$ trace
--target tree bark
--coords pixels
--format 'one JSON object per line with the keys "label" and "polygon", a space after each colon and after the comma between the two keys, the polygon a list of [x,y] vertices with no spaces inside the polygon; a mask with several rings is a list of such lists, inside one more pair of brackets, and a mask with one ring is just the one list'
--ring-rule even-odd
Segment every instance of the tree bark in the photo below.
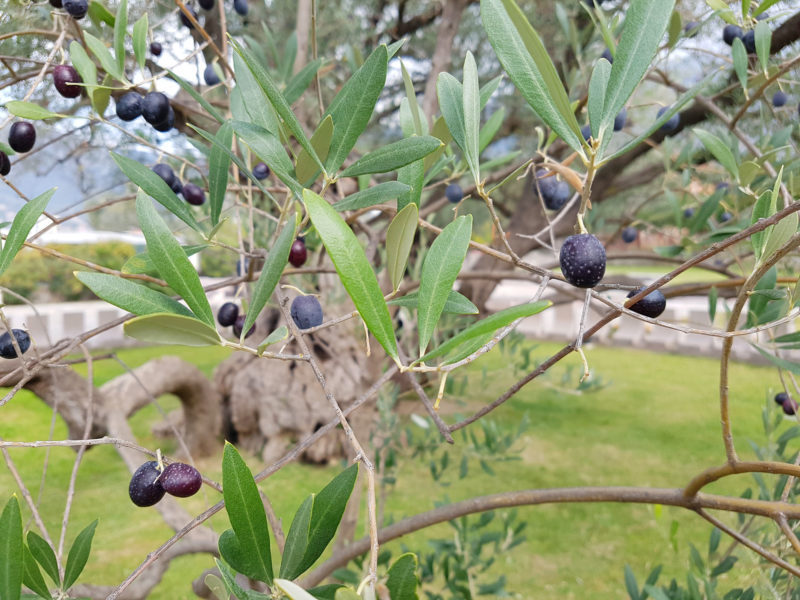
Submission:
{"label": "tree bark", "polygon": [[297,47],[297,52],[293,67],[293,73],[296,74],[306,65],[308,55],[309,39],[311,27],[311,0],[298,0],[296,25]]}

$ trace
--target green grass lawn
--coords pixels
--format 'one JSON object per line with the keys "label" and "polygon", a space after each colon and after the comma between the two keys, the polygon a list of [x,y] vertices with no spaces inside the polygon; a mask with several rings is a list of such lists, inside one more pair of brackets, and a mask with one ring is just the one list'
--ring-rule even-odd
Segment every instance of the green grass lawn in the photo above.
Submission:
{"label": "green grass lawn", "polygon": [[[724,461],[718,414],[718,364],[716,360],[590,347],[587,352],[592,371],[609,384],[596,392],[575,394],[579,358],[573,354],[540,380],[534,382],[489,416],[504,431],[515,430],[525,414],[531,422],[511,453],[517,460],[490,463],[496,476],[486,474],[473,457],[467,478],[458,478],[458,466],[466,445],[460,435],[450,454],[451,469],[442,483],[433,481],[427,460],[403,458],[387,499],[386,518],[395,520],[433,508],[436,502],[517,489],[594,485],[682,486],[700,470]],[[508,590],[521,599],[624,598],[623,566],[629,563],[641,582],[654,565],[664,564],[662,580],[674,576],[683,579],[687,568],[689,542],[705,549],[710,529],[697,515],[675,509],[605,504],[521,507],[518,518],[527,521],[526,542],[504,555],[496,556],[491,575],[506,574]],[[171,533],[154,510],[134,507],[127,498],[128,474],[112,447],[98,447],[87,453],[82,464],[67,537],[70,543],[78,531],[96,517],[100,518],[91,559],[81,581],[103,584],[117,584]],[[57,538],[74,451],[58,448],[48,452],[42,449],[15,449],[10,453],[40,506],[51,534]],[[764,445],[760,414],[769,390],[779,386],[775,370],[736,364],[731,372],[732,422],[741,457],[753,457],[748,439]],[[494,352],[470,367],[467,396],[455,392],[444,397],[441,411],[451,420],[493,399],[513,381],[512,357]],[[340,468],[291,465],[262,483],[287,529],[294,512],[306,494],[320,489]],[[1,410],[0,435],[6,440],[48,439],[51,411],[31,394],[23,391]],[[174,600],[193,597],[190,581],[213,563],[209,557],[185,557],[176,562],[151,597]],[[167,348],[125,349],[118,354],[132,368],[159,354],[177,354],[197,364],[207,375],[228,353],[223,349]],[[149,427],[161,418],[155,407],[147,407],[131,421],[141,444],[171,452],[175,444],[153,437]],[[396,555],[403,547],[429,551],[428,537],[452,538],[451,528],[442,525],[388,545]],[[195,497],[179,502],[194,515],[218,500],[218,493],[204,490]],[[123,366],[108,359],[94,364],[97,384],[123,372]],[[738,494],[752,482],[747,476],[717,484],[709,491]],[[7,468],[0,470],[0,501],[16,489]],[[220,479],[219,457],[198,464],[207,476]],[[732,583],[754,576],[745,561],[728,575]],[[541,343],[532,354],[541,361],[559,346]],[[678,521],[677,553],[669,541],[671,521]],[[222,514],[209,523],[218,533],[228,526]],[[165,411],[177,406],[176,398],[164,397],[160,402]],[[40,490],[40,472],[47,456],[48,466],[44,487]],[[57,420],[54,438],[64,438],[66,428]],[[561,379],[570,365],[574,369],[565,388]],[[261,467],[256,457],[248,458],[253,470]]]}

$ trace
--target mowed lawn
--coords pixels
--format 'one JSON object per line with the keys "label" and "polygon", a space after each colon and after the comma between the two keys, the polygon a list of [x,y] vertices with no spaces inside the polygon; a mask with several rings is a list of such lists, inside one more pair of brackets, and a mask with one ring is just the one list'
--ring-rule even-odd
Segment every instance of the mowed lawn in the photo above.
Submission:
{"label": "mowed lawn", "polygon": [[[395,520],[433,508],[436,502],[520,489],[594,485],[682,486],[701,469],[724,462],[718,411],[718,360],[592,347],[586,350],[592,371],[608,385],[594,392],[575,393],[580,360],[574,354],[488,416],[503,430],[515,431],[525,414],[531,423],[511,453],[520,460],[491,462],[496,475],[487,475],[473,458],[467,478],[458,478],[458,466],[466,444],[457,434],[445,486],[432,480],[427,460],[404,458],[388,496],[386,518]],[[491,575],[506,574],[508,591],[515,597],[545,599],[624,598],[623,567],[629,563],[641,582],[657,563],[665,566],[661,581],[673,576],[684,582],[690,541],[705,553],[710,527],[691,512],[635,505],[587,504],[519,508],[519,518],[527,522],[526,541],[505,555],[495,555]],[[129,475],[112,447],[97,447],[86,454],[80,470],[67,540],[97,516],[100,520],[90,561],[81,581],[109,585],[118,583],[171,534],[154,509],[135,508],[126,496]],[[48,453],[43,449],[14,449],[10,453],[34,497],[38,498],[51,535],[57,539],[74,451],[57,447]],[[773,369],[735,364],[731,376],[732,418],[741,457],[753,457],[748,440],[765,445],[760,416],[769,394],[778,390],[778,377]],[[449,421],[490,401],[514,381],[511,364],[516,357],[494,352],[469,367],[468,395],[447,394],[441,411]],[[287,529],[295,510],[307,494],[318,490],[342,468],[290,465],[261,484]],[[48,439],[52,412],[32,395],[24,391],[0,410],[0,436],[7,440]],[[174,600],[192,598],[191,581],[214,562],[207,556],[180,558],[150,597]],[[132,368],[159,354],[179,354],[209,374],[227,354],[226,350],[170,347],[123,350],[118,356]],[[149,428],[161,418],[156,407],[148,407],[133,418],[133,427],[143,445],[172,453],[176,444],[153,437]],[[429,552],[426,537],[453,538],[450,526],[442,525],[389,545],[396,555],[402,546]],[[194,516],[219,499],[218,493],[206,488],[195,497],[179,501]],[[93,365],[98,384],[124,371],[121,365],[111,359]],[[738,494],[753,482],[745,476],[717,484],[709,491]],[[756,576],[746,559],[727,576],[732,586]],[[201,460],[197,466],[209,477],[220,480],[219,457]],[[0,500],[4,501],[16,487],[7,469],[0,469]],[[552,343],[537,345],[531,355],[540,362],[560,347]],[[223,513],[209,523],[219,533],[228,526]],[[677,553],[669,540],[672,520],[678,521]],[[165,411],[176,407],[177,399],[166,397],[159,402]],[[43,461],[49,461],[44,488],[39,490]],[[64,438],[66,429],[57,420],[53,437]],[[256,457],[247,458],[254,470],[261,467]],[[411,400],[402,413],[416,411]],[[572,370],[566,384],[561,380],[571,365]]]}

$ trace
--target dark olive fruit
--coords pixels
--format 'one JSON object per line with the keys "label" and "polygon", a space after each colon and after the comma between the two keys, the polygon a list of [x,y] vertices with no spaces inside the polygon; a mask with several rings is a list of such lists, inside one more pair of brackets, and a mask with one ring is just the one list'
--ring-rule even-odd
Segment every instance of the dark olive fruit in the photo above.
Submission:
{"label": "dark olive fruit", "polygon": [[[236,338],[240,338],[241,336],[246,319],[246,315],[242,314],[237,317],[233,325],[232,329],[233,333]],[[249,337],[255,332],[256,328],[255,323],[250,329],[245,336],[245,338]]]}
{"label": "dark olive fruit", "polygon": [[581,129],[581,133],[584,139],[585,140],[587,141],[591,138],[592,134],[591,125],[587,124],[588,125],[584,125]]}
{"label": "dark olive fruit", "polygon": [[730,188],[729,183],[725,182],[719,182],[715,187],[715,191],[726,190],[726,191]]}
{"label": "dark olive fruit", "polygon": [[198,5],[205,10],[210,10],[214,8],[215,1],[213,0],[198,0]]}
{"label": "dark olive fruit", "polygon": [[288,261],[296,268],[300,267],[307,261],[307,249],[303,238],[298,237],[293,243],[290,249]]}
{"label": "dark olive fruit", "polygon": [[733,217],[732,213],[726,211],[721,214],[719,218],[720,222],[725,222],[730,221]]}
{"label": "dark olive fruit", "polygon": [[783,410],[785,414],[791,416],[796,414],[798,406],[797,402],[793,398],[788,398],[782,405]]}
{"label": "dark olive fruit", "polygon": [[270,175],[270,169],[264,162],[259,162],[253,167],[252,172],[253,176],[258,180],[262,180],[266,178]]}
{"label": "dark olive fruit", "polygon": [[141,507],[146,507],[154,505],[163,498],[165,491],[158,479],[161,474],[156,461],[148,461],[141,465],[132,476],[129,486],[129,496],[133,503]]}
{"label": "dark olive fruit", "polygon": [[[654,290],[634,304],[629,307],[630,310],[639,314],[652,318],[656,318],[662,314],[666,307],[666,298],[660,290]],[[630,298],[639,293],[643,287],[630,292],[626,297]]]}
{"label": "dark olive fruit", "polygon": [[200,488],[202,484],[202,478],[200,473],[193,466],[183,463],[170,463],[164,470],[160,482],[163,489],[171,495],[178,497],[189,497],[195,494]]}
{"label": "dark olive fruit", "polygon": [[773,96],[772,102],[774,107],[778,108],[784,106],[788,100],[787,94],[780,90],[777,90]]}
{"label": "dark olive fruit", "polygon": [[168,111],[167,118],[163,121],[153,124],[153,128],[160,132],[166,132],[171,130],[174,126],[175,114],[173,108],[169,105]]}
{"label": "dark olive fruit", "polygon": [[615,118],[613,127],[614,131],[618,131],[622,130],[625,126],[627,119],[627,111],[624,107],[617,115]]}
{"label": "dark olive fruit", "polygon": [[538,192],[540,193],[545,206],[549,210],[558,211],[564,206],[571,196],[571,191],[569,185],[564,181],[558,179],[555,175],[551,176],[547,176],[549,172],[543,168],[536,171],[536,179],[533,190],[535,195],[537,192],[537,182],[538,184]]}
{"label": "dark olive fruit", "polygon": [[[0,357],[7,359],[13,359],[18,357],[17,352],[12,342],[11,335],[7,331],[0,336]],[[23,355],[29,348],[31,343],[29,334],[25,330],[19,329],[11,329],[20,351]]]}
{"label": "dark olive fruit", "polygon": [[142,109],[142,114],[145,120],[152,125],[156,125],[165,122],[169,115],[170,107],[169,99],[162,92],[150,92],[143,98]]}
{"label": "dark olive fruit", "polygon": [[453,203],[457,203],[461,201],[463,197],[463,191],[461,187],[458,183],[450,183],[446,188],[445,192],[445,196],[449,202]]}
{"label": "dark olive fruit", "polygon": [[202,205],[205,201],[205,192],[201,187],[193,183],[186,183],[183,187],[182,194],[188,203],[197,206]]}
{"label": "dark olive fruit", "polygon": [[742,40],[744,44],[746,50],[748,54],[753,54],[756,52],[755,39],[755,30],[750,30],[742,36]]}
{"label": "dark olive fruit", "polygon": [[317,298],[311,295],[299,296],[294,299],[291,306],[290,313],[293,320],[299,329],[307,329],[321,325],[323,321],[323,315],[321,306]]}
{"label": "dark olive fruit", "polygon": [[224,327],[233,326],[239,314],[239,309],[238,305],[232,302],[226,302],[219,308],[217,315],[217,320],[220,325]]}
{"label": "dark olive fruit", "polygon": [[[183,25],[190,29],[194,29],[194,26],[189,19],[183,12],[184,11],[179,11],[180,19]],[[197,13],[192,6],[186,6],[187,10],[193,17],[197,21],[199,17]]]}
{"label": "dark olive fruit", "polygon": [[248,4],[247,0],[234,0],[234,10],[240,15],[245,17],[248,13]]}
{"label": "dark olive fruit", "polygon": [[132,121],[142,115],[143,103],[143,97],[137,92],[132,91],[125,94],[116,101],[116,113],[119,118],[124,121]]}
{"label": "dark olive fruit", "polygon": [[607,47],[601,55],[601,58],[605,58],[608,62],[613,64],[614,60],[614,58],[610,50]]}
{"label": "dark olive fruit", "polygon": [[785,401],[786,401],[790,398],[788,394],[785,392],[781,392],[777,394],[776,394],[774,398],[774,401],[779,405],[783,405]]}
{"label": "dark olive fruit", "polygon": [[[660,130],[668,133],[673,132],[679,128],[680,122],[680,113],[676,113],[660,126]],[[671,109],[671,107],[666,106],[659,109],[657,115],[657,119]]]}
{"label": "dark olive fruit", "polygon": [[63,7],[62,0],[49,0],[49,1],[51,5],[52,6],[56,8],[61,8]]}
{"label": "dark olive fruit", "polygon": [[623,229],[621,236],[623,242],[628,243],[632,243],[637,239],[638,235],[638,230],[634,227],[630,226]]}
{"label": "dark olive fruit", "polygon": [[150,52],[152,55],[157,57],[160,56],[163,50],[162,44],[158,42],[152,42],[149,47]]}
{"label": "dark olive fruit", "polygon": [[57,65],[53,71],[53,76],[54,84],[59,94],[66,98],[75,98],[79,96],[81,92],[81,86],[71,84],[78,84],[82,83],[82,79],[74,67],[70,65]]}
{"label": "dark olive fruit", "polygon": [[727,45],[731,46],[736,38],[742,38],[744,34],[741,28],[735,25],[730,24],[725,26],[723,30],[723,40]]}
{"label": "dark olive fruit", "polygon": [[168,186],[172,186],[172,185],[176,179],[176,177],[172,169],[169,165],[163,163],[159,163],[152,167],[152,171],[154,172],[166,182]]}
{"label": "dark olive fruit", "polygon": [[565,241],[560,251],[560,264],[562,273],[567,281],[578,288],[592,288],[600,282],[605,274],[606,264],[606,254],[605,249],[599,239],[590,233],[571,235]]}
{"label": "dark olive fruit", "polygon": [[683,214],[684,219],[691,219],[694,215],[695,211],[694,208],[689,207],[689,208],[684,209]]}
{"label": "dark olive fruit", "polygon": [[178,194],[182,194],[184,186],[183,185],[179,178],[176,175],[175,179],[170,186],[171,190],[177,195]]}
{"label": "dark olive fruit", "polygon": [[694,37],[697,35],[700,23],[696,21],[690,21],[684,26],[684,30],[685,34],[689,37]]}
{"label": "dark olive fruit", "polygon": [[23,153],[30,151],[35,144],[36,136],[35,128],[30,122],[19,121],[12,124],[9,132],[8,141],[10,147],[16,152]]}
{"label": "dark olive fruit", "polygon": [[9,158],[5,152],[0,151],[0,175],[5,176],[9,174],[11,166]]}
{"label": "dark olive fruit", "polygon": [[81,19],[86,16],[88,9],[88,0],[63,0],[63,8],[75,19]]}
{"label": "dark olive fruit", "polygon": [[205,83],[209,86],[217,85],[221,81],[219,77],[211,64],[206,66],[204,73],[204,77]]}

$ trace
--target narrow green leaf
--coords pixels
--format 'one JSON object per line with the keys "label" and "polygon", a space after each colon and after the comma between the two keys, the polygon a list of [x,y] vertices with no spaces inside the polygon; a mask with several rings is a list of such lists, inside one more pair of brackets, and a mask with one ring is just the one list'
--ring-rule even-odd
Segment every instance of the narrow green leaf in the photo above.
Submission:
{"label": "narrow green leaf", "polygon": [[389,591],[391,600],[418,600],[417,590],[417,578],[415,573],[417,566],[417,558],[415,554],[411,553],[405,553],[399,557],[388,570],[388,579],[386,584]]}
{"label": "narrow green leaf", "polygon": [[229,596],[224,583],[221,579],[212,573],[208,573],[204,578],[203,581],[217,600],[229,600]]}
{"label": "narrow green leaf", "polygon": [[734,40],[732,46],[732,54],[735,72],[743,89],[747,94],[748,82],[748,59],[747,52],[741,39],[737,37]]}
{"label": "narrow green leaf", "polygon": [[[121,273],[132,274],[147,274],[158,277],[158,271],[150,258],[148,252],[144,251],[133,256],[124,263],[121,269]],[[208,244],[198,244],[196,245],[184,245],[182,248],[188,257],[193,255],[208,247]]]}
{"label": "narrow green leaf", "polygon": [[800,375],[800,364],[776,356],[766,351],[755,344],[751,344],[762,356],[778,367],[796,375]]}
{"label": "narrow green leaf", "polygon": [[226,152],[231,160],[239,169],[240,173],[246,175],[257,188],[268,198],[274,200],[272,195],[262,182],[254,177],[251,171],[241,158],[235,154],[228,148],[219,145],[219,142],[214,135],[200,128],[190,124],[189,126],[205,139],[209,141],[212,146],[218,146],[222,151]]}
{"label": "narrow green leaf", "polygon": [[669,48],[673,48],[683,33],[683,26],[681,16],[678,11],[673,11],[667,29],[668,37],[668,41],[667,43]]}
{"label": "narrow green leaf", "polygon": [[388,59],[387,49],[385,45],[381,45],[373,51],[364,63],[343,86],[326,111],[325,116],[331,115],[334,125],[334,134],[327,159],[325,163],[329,173],[335,172],[342,165],[368,124],[385,83]]}
{"label": "narrow green leaf", "polygon": [[295,215],[290,215],[267,257],[258,279],[253,288],[251,301],[243,327],[240,342],[244,344],[244,337],[256,320],[271,296],[287,263],[291,247],[295,237]]}
{"label": "narrow green leaf", "polygon": [[194,317],[191,311],[184,306],[167,295],[127,279],[108,274],[83,271],[76,271],[75,276],[95,294],[100,298],[111,304],[136,315],[142,315],[158,313],[169,313],[183,315],[189,317]]}
{"label": "narrow green leaf", "polygon": [[[270,75],[250,50],[241,46],[235,39],[231,38],[231,44],[236,52],[241,56],[255,79],[266,95],[277,113],[283,120],[286,126],[298,142],[311,156],[319,167],[324,170],[323,165],[316,155],[298,120],[292,111],[290,106]],[[337,120],[334,116],[334,125]]]}
{"label": "narrow green leaf", "polygon": [[343,471],[327,484],[314,498],[313,507],[309,526],[308,545],[299,568],[301,573],[307,570],[322,554],[336,533],[355,484],[358,474],[358,462]]}
{"label": "narrow green leaf", "polygon": [[258,579],[258,571],[251,563],[248,555],[243,552],[238,539],[235,533],[232,529],[228,529],[221,534],[218,541],[218,546],[221,556],[232,568],[246,576]]}
{"label": "narrow green leaf", "polygon": [[753,11],[751,16],[756,17],[764,12],[777,3],[780,0],[762,0],[757,7]]}
{"label": "narrow green leaf", "polygon": [[418,316],[418,330],[420,355],[424,354],[442,313],[446,301],[465,259],[472,231],[472,215],[460,216],[444,228],[434,241],[425,257],[420,276]]}
{"label": "narrow green leaf", "polygon": [[224,202],[228,181],[228,174],[231,162],[229,150],[232,142],[233,132],[230,122],[224,122],[217,132],[216,138],[219,143],[212,146],[209,158],[209,198],[211,222],[214,226],[218,224]]}
{"label": "narrow green leaf", "polygon": [[5,103],[6,109],[12,114],[21,118],[32,120],[38,120],[59,117],[62,115],[54,113],[39,105],[31,102],[21,101],[10,101]]}
{"label": "narrow green leaf", "polygon": [[420,108],[417,99],[412,79],[406,69],[402,59],[400,61],[401,71],[404,83],[405,92],[413,122],[416,135],[421,136],[427,133],[423,131],[423,121],[420,115]]}
{"label": "narrow green leaf", "polygon": [[289,104],[292,104],[298,100],[308,87],[322,64],[322,60],[318,58],[311,61],[307,64],[296,74],[288,81],[283,94]]}
{"label": "narrow green leaf", "polygon": [[391,318],[376,277],[356,236],[347,224],[325,200],[311,190],[305,189],[302,193],[306,208],[313,224],[316,228],[346,290],[367,327],[392,359],[398,360],[397,344]]}
{"label": "narrow green leaf", "polygon": [[730,149],[721,139],[707,131],[696,127],[693,130],[708,151],[732,174],[735,179],[738,179],[738,168],[736,159]]}
{"label": "narrow green leaf", "polygon": [[407,184],[395,181],[389,181],[373,186],[350,195],[333,205],[333,208],[339,211],[362,209],[394,199],[410,191],[411,187]]}
{"label": "narrow green leaf", "polygon": [[403,279],[409,255],[417,229],[418,209],[414,203],[408,205],[397,214],[389,225],[386,235],[387,267],[393,290],[397,290]]}
{"label": "narrow green leaf", "polygon": [[660,45],[675,4],[675,0],[640,0],[631,4],[626,12],[622,35],[615,54],[604,104],[601,132],[611,126],[616,116],[624,106],[646,73]]}
{"label": "narrow green leaf", "polygon": [[76,537],[69,551],[65,567],[63,589],[68,590],[75,583],[82,572],[88,560],[91,548],[93,538],[98,522],[99,521],[95,520],[80,532]]}
{"label": "narrow green leaf", "polygon": [[381,147],[374,151],[367,154],[351,165],[341,173],[341,177],[353,177],[366,174],[390,172],[421,159],[435,151],[443,145],[439,139],[429,136],[413,136]]}
{"label": "narrow green leaf", "polygon": [[[466,136],[464,128],[463,97],[463,91],[461,83],[454,77],[448,73],[444,72],[438,76],[437,83],[437,94],[442,115],[452,138],[463,152],[466,145]],[[434,136],[437,130],[434,127]]]}
{"label": "narrow green leaf", "polygon": [[262,161],[266,163],[279,179],[285,183],[297,196],[301,197],[303,188],[294,175],[294,169],[284,147],[274,135],[260,126],[239,121],[232,121],[232,127],[236,133]]}
{"label": "narrow green leaf", "polygon": [[[242,588],[236,581],[236,573],[233,572],[226,562],[215,559],[216,564],[224,580],[225,586],[229,593],[233,594],[238,600],[272,600],[273,596],[264,594],[247,589]],[[230,529],[223,533],[224,536]],[[250,577],[252,580],[256,577]],[[235,569],[240,572],[239,569]]]}
{"label": "narrow green leaf", "polygon": [[88,12],[90,18],[97,27],[100,28],[100,23],[104,23],[113,29],[115,25],[115,17],[102,3],[97,0],[90,0]]}
{"label": "narrow green leaf", "polygon": [[155,313],[134,318],[124,323],[123,328],[126,335],[140,341],[163,344],[174,344],[190,346],[199,346],[220,345],[221,340],[215,328],[194,317],[190,317],[168,313]]}
{"label": "narrow green leaf", "polygon": [[107,73],[123,83],[127,83],[123,73],[118,67],[117,64],[103,41],[97,38],[88,32],[84,31],[84,36],[87,46],[98,59],[102,67]]}
{"label": "narrow green leaf", "polygon": [[148,255],[155,265],[160,275],[185,301],[194,314],[208,325],[214,326],[214,318],[208,301],[196,270],[163,220],[158,214],[150,200],[143,193],[139,193],[136,202],[136,211],[147,245]]}
{"label": "narrow green leaf", "polygon": [[279,573],[279,577],[292,580],[304,572],[300,569],[303,558],[308,546],[309,529],[314,501],[314,494],[307,497],[296,512],[287,535]]}
{"label": "narrow green leaf", "polygon": [[593,70],[589,85],[588,98],[588,111],[589,119],[592,129],[592,135],[595,139],[599,139],[600,130],[600,126],[602,122],[604,103],[612,67],[610,63],[603,58],[597,61]]}
{"label": "narrow green leaf", "polygon": [[17,498],[14,494],[9,500],[0,516],[0,597],[4,600],[16,600],[20,598],[23,573],[23,540],[21,514]]}
{"label": "narrow green leaf", "polygon": [[197,92],[194,87],[174,72],[168,69],[165,69],[171,79],[178,83],[180,87],[202,106],[207,113],[219,123],[223,123],[225,120],[219,111],[205,99],[202,95]]}
{"label": "narrow green leaf", "polygon": [[301,587],[291,581],[283,579],[275,579],[275,585],[292,600],[316,600],[315,598]]}
{"label": "narrow green leaf", "polygon": [[236,88],[240,90],[244,104],[245,110],[253,123],[262,127],[278,137],[282,129],[278,116],[264,91],[244,61],[238,54],[234,54],[233,59],[236,78]]}
{"label": "narrow green leaf", "polygon": [[70,58],[73,65],[75,67],[86,87],[87,93],[91,99],[97,82],[97,73],[95,63],[89,57],[82,45],[76,41],[71,41],[69,48]]}
{"label": "narrow green leaf", "polygon": [[128,17],[127,13],[128,11],[127,0],[120,0],[115,20],[114,31],[114,50],[117,69],[119,73],[124,73],[125,61],[125,53],[124,42],[127,31]]}
{"label": "narrow green leaf", "polygon": [[33,591],[41,597],[47,600],[52,600],[52,596],[49,591],[37,563],[28,547],[23,544],[23,584]]}
{"label": "narrow green leaf", "polygon": [[771,47],[772,37],[772,32],[769,24],[763,21],[757,23],[755,30],[755,40],[756,52],[763,72],[767,74]]}
{"label": "narrow green leaf", "polygon": [[465,137],[465,157],[474,179],[476,185],[480,183],[479,158],[480,105],[480,90],[476,63],[471,52],[467,50],[463,71],[463,86],[462,95]]}
{"label": "narrow green leaf", "polygon": [[147,53],[147,34],[149,26],[148,17],[146,12],[134,23],[132,39],[135,58],[141,70],[145,68]]}
{"label": "narrow green leaf", "polygon": [[55,192],[56,188],[52,188],[26,203],[17,213],[14,218],[10,229],[0,253],[0,275],[6,271],[24,243],[32,228],[44,211],[50,199]]}
{"label": "narrow green leaf", "polygon": [[111,157],[127,177],[145,193],[154,199],[194,230],[200,232],[201,228],[190,211],[182,201],[180,201],[164,180],[150,169],[136,161],[112,152]]}
{"label": "narrow green leaf", "polygon": [[[321,161],[326,161],[334,131],[333,118],[329,115],[322,120],[311,138],[311,143],[318,155]],[[295,170],[297,175],[297,180],[307,187],[314,181],[321,171],[316,165],[310,155],[303,149],[297,157]]]}
{"label": "narrow green leaf", "polygon": [[32,555],[41,566],[56,586],[60,586],[61,582],[56,556],[51,546],[41,536],[30,530],[27,534],[27,545]]}
{"label": "narrow green leaf", "polygon": [[296,31],[292,31],[290,35],[287,38],[284,45],[284,55],[282,63],[280,67],[282,81],[288,81],[292,75],[292,71],[296,57],[298,44]]}
{"label": "narrow green leaf", "polygon": [[494,112],[481,129],[479,141],[479,152],[483,152],[492,140],[499,130],[505,117],[506,112],[505,107],[501,107],[496,111]]}
{"label": "narrow green leaf", "polygon": [[289,334],[288,328],[285,326],[280,326],[279,328],[269,334],[265,340],[259,345],[257,349],[260,357],[263,354],[267,347],[288,338]]}
{"label": "narrow green leaf", "polygon": [[252,474],[234,446],[226,442],[223,459],[223,494],[229,519],[242,551],[254,569],[254,578],[272,585],[273,573],[271,558],[269,534],[264,507]]}
{"label": "narrow green leaf", "polygon": [[[456,290],[450,290],[442,312],[446,314],[478,314],[479,310],[470,300]],[[419,291],[415,291],[400,297],[391,299],[386,303],[390,305],[400,306],[412,309],[417,309]]]}
{"label": "narrow green leaf", "polygon": [[494,332],[499,329],[508,325],[518,319],[536,314],[551,306],[551,301],[539,301],[509,308],[489,316],[475,323],[415,362],[424,362],[446,354],[469,340]]}
{"label": "narrow green leaf", "polygon": [[410,203],[414,203],[419,208],[421,200],[421,195],[425,181],[425,173],[424,160],[419,160],[402,167],[398,171],[398,181],[411,187],[410,191],[398,197],[397,206],[398,211],[401,210]]}
{"label": "narrow green leaf", "polygon": [[569,147],[578,152],[582,152],[582,139],[579,126],[572,110],[569,99],[556,70],[538,34],[530,24],[514,0],[481,0],[481,17],[490,42],[506,72],[530,106],[548,126],[562,138]]}
{"label": "narrow green leaf", "polygon": [[793,213],[783,218],[776,224],[770,228],[771,230],[764,246],[762,257],[768,258],[788,241],[797,232],[798,226],[798,217],[797,213]]}
{"label": "narrow green leaf", "polygon": [[[774,212],[771,208],[772,193],[766,190],[758,199],[754,205],[751,217],[751,224],[754,224],[763,218],[767,218]],[[756,260],[760,260],[765,243],[768,238],[770,228],[762,231],[753,233],[750,237],[750,241],[753,248]]]}

